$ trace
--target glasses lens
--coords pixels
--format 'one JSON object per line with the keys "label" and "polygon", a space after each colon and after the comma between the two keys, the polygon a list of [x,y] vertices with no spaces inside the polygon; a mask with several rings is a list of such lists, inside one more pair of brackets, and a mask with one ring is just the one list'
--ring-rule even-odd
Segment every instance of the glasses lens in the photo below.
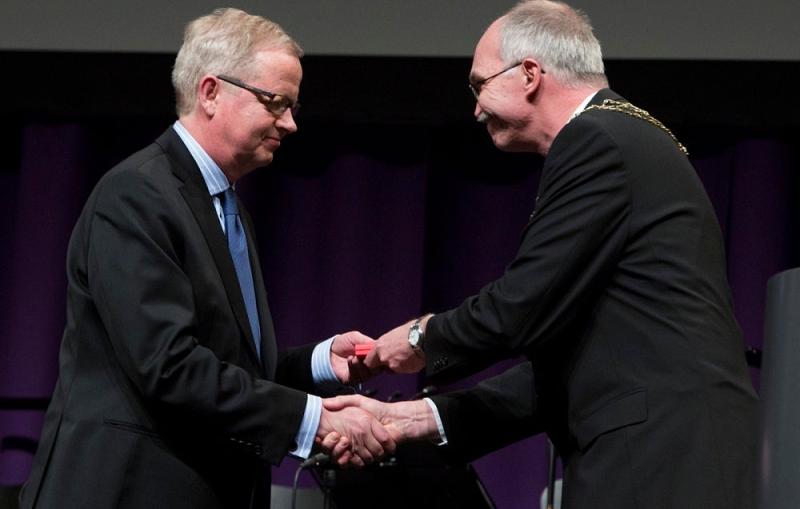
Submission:
{"label": "glasses lens", "polygon": [[300,107],[299,103],[294,103],[289,99],[283,96],[276,95],[269,99],[264,98],[265,105],[270,112],[276,116],[282,116],[287,110],[291,110],[293,117],[298,113]]}

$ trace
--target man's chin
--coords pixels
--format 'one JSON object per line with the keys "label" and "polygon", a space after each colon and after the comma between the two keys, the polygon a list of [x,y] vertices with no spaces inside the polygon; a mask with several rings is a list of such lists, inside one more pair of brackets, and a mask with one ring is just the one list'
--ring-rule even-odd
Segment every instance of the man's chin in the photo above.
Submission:
{"label": "man's chin", "polygon": [[508,138],[501,135],[497,133],[491,135],[492,141],[496,148],[502,151],[507,152],[517,152],[522,150],[515,149],[515,145]]}
{"label": "man's chin", "polygon": [[268,166],[273,161],[273,154],[271,153],[260,153],[256,155],[251,155],[251,157],[246,160],[239,160],[240,172],[240,177],[248,174],[260,168]]}
{"label": "man's chin", "polygon": [[510,152],[514,153],[525,152],[540,152],[529,143],[524,142],[524,141],[510,136],[506,133],[499,131],[490,134],[492,141],[496,148],[504,152]]}
{"label": "man's chin", "polygon": [[511,148],[511,138],[508,129],[504,128],[504,126],[498,125],[496,119],[492,119],[487,125],[487,131],[495,147],[502,151],[508,152],[513,151]]}
{"label": "man's chin", "polygon": [[258,163],[258,166],[261,167],[269,165],[273,161],[274,157],[274,152],[265,150],[261,150],[258,154],[256,158]]}

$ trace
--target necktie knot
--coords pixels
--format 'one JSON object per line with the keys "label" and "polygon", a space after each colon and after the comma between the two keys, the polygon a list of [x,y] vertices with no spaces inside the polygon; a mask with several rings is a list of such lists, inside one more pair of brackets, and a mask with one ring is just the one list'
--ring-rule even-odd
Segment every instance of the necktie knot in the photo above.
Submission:
{"label": "necktie knot", "polygon": [[228,187],[223,193],[220,193],[221,204],[223,212],[223,214],[227,216],[232,215],[237,215],[239,214],[237,201],[236,197],[236,193],[232,187]]}

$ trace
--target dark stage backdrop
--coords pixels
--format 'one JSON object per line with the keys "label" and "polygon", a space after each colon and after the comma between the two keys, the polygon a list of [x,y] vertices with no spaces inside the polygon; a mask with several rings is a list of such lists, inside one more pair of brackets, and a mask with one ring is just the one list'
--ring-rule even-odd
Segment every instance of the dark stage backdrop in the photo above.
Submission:
{"label": "dark stage backdrop", "polygon": [[[374,336],[424,311],[440,311],[456,305],[499,275],[514,255],[520,233],[533,206],[542,161],[536,156],[500,153],[470,116],[473,105],[465,81],[468,59],[398,59],[317,57],[307,59],[299,133],[286,140],[273,165],[242,180],[238,188],[255,220],[261,258],[280,345],[285,347],[319,340],[354,327]],[[173,121],[169,55],[100,55],[0,53],[5,68],[18,69],[17,80],[3,80],[0,160],[0,372],[0,486],[20,484],[26,478],[46,403],[57,376],[57,357],[65,311],[65,251],[71,229],[95,181],[115,163],[152,140]],[[798,101],[785,83],[797,83],[797,64],[610,61],[611,86],[664,121],[686,145],[711,198],[725,234],[729,275],[737,313],[747,345],[761,347],[765,282],[773,273],[798,265],[797,228]],[[535,507],[546,478],[545,442],[540,436],[506,448],[475,462],[476,469],[500,508]],[[368,384],[383,399],[398,391],[408,398],[426,384],[423,378],[384,376]],[[275,482],[289,485],[296,461],[286,460],[276,473]]]}

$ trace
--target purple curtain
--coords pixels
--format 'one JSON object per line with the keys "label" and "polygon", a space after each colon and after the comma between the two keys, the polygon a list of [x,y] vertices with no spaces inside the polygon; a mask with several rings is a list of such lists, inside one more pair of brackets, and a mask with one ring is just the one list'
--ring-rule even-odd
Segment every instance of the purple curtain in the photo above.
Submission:
{"label": "purple curtain", "polygon": [[[520,233],[533,206],[541,163],[538,157],[498,153],[479,127],[341,126],[315,124],[286,142],[273,165],[242,180],[240,191],[257,226],[260,253],[280,345],[284,347],[317,341],[354,327],[374,336],[424,311],[438,311],[454,306],[500,274],[515,252]],[[19,153],[19,165],[0,174],[2,262],[0,304],[0,400],[7,402],[0,409],[0,486],[23,483],[30,467],[31,453],[11,446],[8,438],[38,440],[43,411],[12,408],[14,401],[49,397],[57,374],[57,355],[65,314],[65,251],[70,231],[92,186],[104,171],[157,135],[168,123],[161,120],[107,123],[89,120],[79,124],[29,122],[20,128],[19,147],[9,147],[9,153]],[[730,279],[738,317],[749,345],[760,347],[766,278],[797,263],[792,232],[796,210],[792,202],[797,151],[779,136],[756,138],[731,136],[726,142],[688,147],[718,215],[726,238]],[[535,507],[546,480],[545,439],[537,436],[476,461],[476,469],[500,508]],[[425,383],[418,376],[383,376],[368,384],[383,399],[398,390],[408,398]],[[275,482],[289,484],[296,462],[287,461],[276,471]],[[478,376],[458,385],[470,385]]]}

